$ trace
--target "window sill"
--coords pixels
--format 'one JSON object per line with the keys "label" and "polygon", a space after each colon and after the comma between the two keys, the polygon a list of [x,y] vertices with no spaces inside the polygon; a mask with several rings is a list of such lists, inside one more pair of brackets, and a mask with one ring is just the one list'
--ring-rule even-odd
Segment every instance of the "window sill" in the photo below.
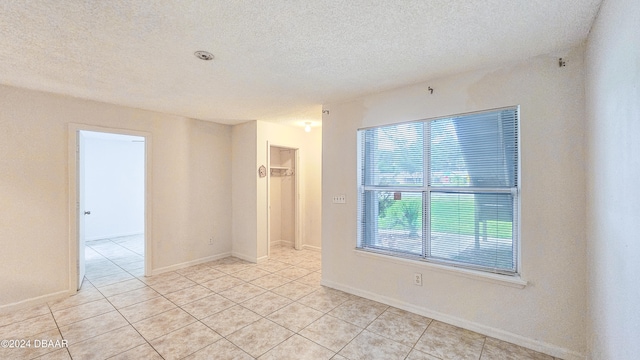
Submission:
{"label": "window sill", "polygon": [[522,289],[527,286],[527,281],[518,276],[514,276],[495,274],[467,269],[448,266],[398,257],[356,248],[354,251],[357,256],[370,258],[392,262],[404,265],[424,267],[431,270],[483,281],[505,286]]}

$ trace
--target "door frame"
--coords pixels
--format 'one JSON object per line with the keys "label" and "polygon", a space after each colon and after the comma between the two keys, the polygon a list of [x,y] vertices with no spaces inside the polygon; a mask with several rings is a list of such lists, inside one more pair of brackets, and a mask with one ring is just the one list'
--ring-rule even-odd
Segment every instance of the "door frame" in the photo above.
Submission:
{"label": "door frame", "polygon": [[271,216],[270,212],[271,208],[271,149],[272,147],[290,150],[294,150],[295,171],[294,176],[295,182],[294,189],[294,238],[294,247],[297,251],[302,249],[302,237],[301,214],[301,203],[300,188],[301,174],[299,170],[300,168],[300,149],[295,147],[273,144],[267,141],[267,256],[270,257],[271,251],[271,236],[270,232],[271,228]]}
{"label": "door frame", "polygon": [[144,170],[145,174],[144,215],[144,243],[144,270],[145,277],[151,274],[153,268],[152,243],[152,196],[152,138],[150,133],[142,131],[74,123],[69,123],[68,128],[68,171],[69,187],[68,191],[69,199],[68,205],[69,215],[69,293],[74,294],[78,291],[79,251],[79,216],[77,208],[79,203],[79,171],[78,167],[79,145],[79,131],[90,131],[144,137],[145,141],[145,161]]}

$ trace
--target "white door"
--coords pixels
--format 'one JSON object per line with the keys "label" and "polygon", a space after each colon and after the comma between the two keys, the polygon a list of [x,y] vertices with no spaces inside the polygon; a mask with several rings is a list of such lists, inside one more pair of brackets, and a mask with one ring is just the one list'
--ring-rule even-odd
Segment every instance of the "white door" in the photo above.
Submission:
{"label": "white door", "polygon": [[78,192],[77,196],[78,206],[77,205],[78,212],[77,216],[78,222],[78,291],[81,288],[85,274],[85,216],[90,215],[90,212],[85,209],[85,156],[84,152],[85,146],[85,137],[82,131],[78,131],[77,162],[77,166],[78,172],[77,176],[78,186]]}

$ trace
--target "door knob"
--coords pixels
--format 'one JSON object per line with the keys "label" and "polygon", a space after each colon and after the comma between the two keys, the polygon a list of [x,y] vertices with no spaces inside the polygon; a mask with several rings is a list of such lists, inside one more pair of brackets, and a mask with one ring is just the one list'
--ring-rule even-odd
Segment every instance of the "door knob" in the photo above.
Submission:
{"label": "door knob", "polygon": [[84,215],[89,215],[92,213],[89,211],[84,211]]}

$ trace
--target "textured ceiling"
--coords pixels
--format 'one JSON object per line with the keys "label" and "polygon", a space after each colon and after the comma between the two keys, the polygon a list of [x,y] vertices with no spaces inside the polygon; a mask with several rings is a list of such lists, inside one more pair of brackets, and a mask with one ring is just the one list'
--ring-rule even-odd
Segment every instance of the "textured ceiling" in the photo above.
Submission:
{"label": "textured ceiling", "polygon": [[[578,45],[586,38],[601,0],[465,0],[380,1],[364,0],[320,1],[299,0],[243,1],[142,1],[0,0],[0,83],[229,124],[255,119],[288,123],[321,120],[322,103],[340,101],[445,75],[518,60]],[[208,50],[216,56],[213,61],[201,61],[192,54],[197,50]]]}

